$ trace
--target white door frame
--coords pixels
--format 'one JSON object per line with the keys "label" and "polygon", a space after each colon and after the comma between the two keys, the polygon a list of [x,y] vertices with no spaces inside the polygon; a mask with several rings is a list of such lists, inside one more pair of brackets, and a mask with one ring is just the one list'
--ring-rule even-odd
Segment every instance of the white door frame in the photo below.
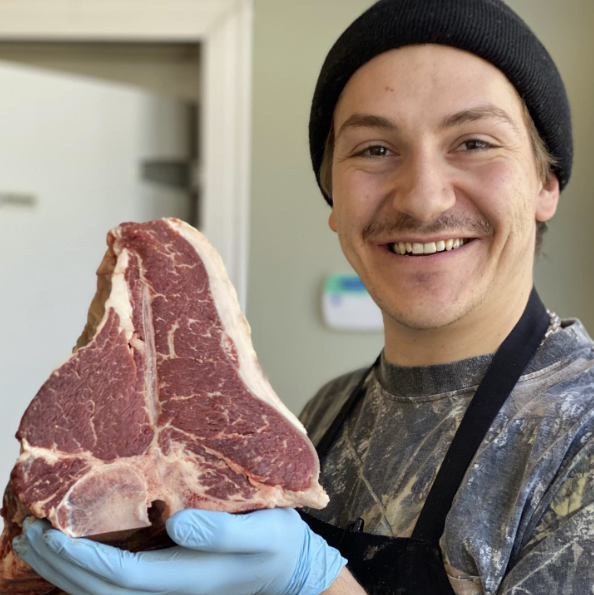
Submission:
{"label": "white door frame", "polygon": [[249,217],[252,25],[254,0],[119,0],[0,0],[0,41],[135,41],[200,42],[203,51],[201,87],[204,95],[201,112],[202,191],[200,209],[201,229],[219,252],[235,287],[243,310],[246,306]]}

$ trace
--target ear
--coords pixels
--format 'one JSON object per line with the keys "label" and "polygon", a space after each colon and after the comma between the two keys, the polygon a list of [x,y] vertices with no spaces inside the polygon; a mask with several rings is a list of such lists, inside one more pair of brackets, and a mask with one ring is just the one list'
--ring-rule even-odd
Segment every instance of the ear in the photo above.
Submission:
{"label": "ear", "polygon": [[330,229],[336,233],[337,231],[334,208],[333,208],[329,217],[328,223],[330,228]]}
{"label": "ear", "polygon": [[549,181],[543,184],[536,202],[536,220],[544,222],[547,221],[553,217],[556,211],[560,195],[559,182],[556,174],[551,174]]}

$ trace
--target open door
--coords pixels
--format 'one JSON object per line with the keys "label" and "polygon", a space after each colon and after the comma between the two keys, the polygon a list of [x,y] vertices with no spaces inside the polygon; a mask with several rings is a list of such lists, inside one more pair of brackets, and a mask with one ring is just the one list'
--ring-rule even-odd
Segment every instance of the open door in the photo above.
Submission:
{"label": "open door", "polygon": [[[155,178],[154,157],[174,156],[177,140],[160,134],[164,147],[151,137],[156,127],[183,126],[189,112],[178,103],[147,92],[0,63],[0,303],[0,447],[4,455],[0,461],[0,481],[6,480],[18,453],[18,443],[13,437],[24,409],[53,368],[66,358],[85,322],[86,311],[95,289],[94,269],[104,253],[104,233],[125,219],[145,220],[164,215],[186,216],[186,193],[178,194],[176,188],[157,190],[153,180],[143,179],[142,172]],[[247,265],[250,146],[250,101],[252,0],[168,0],[134,0],[116,3],[93,0],[77,3],[58,0],[4,0],[0,4],[0,42],[134,42],[199,43],[203,51],[201,84],[204,96],[200,134],[202,162],[200,226],[221,255],[245,309]],[[164,192],[170,193],[164,207]]]}

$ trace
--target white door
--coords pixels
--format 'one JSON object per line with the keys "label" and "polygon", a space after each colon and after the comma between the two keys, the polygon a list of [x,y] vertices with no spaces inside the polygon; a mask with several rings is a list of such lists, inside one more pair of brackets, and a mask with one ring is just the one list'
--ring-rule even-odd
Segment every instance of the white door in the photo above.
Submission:
{"label": "white door", "polygon": [[[185,191],[168,189],[140,179],[143,160],[186,158],[188,147],[189,113],[184,103],[125,86],[0,62],[0,453],[0,491],[4,488],[19,450],[14,436],[23,412],[51,371],[67,358],[86,321],[86,313],[96,287],[95,271],[105,250],[106,231],[124,221],[143,221],[165,216],[188,217],[189,199]],[[19,197],[31,197],[35,206],[19,205]]]}

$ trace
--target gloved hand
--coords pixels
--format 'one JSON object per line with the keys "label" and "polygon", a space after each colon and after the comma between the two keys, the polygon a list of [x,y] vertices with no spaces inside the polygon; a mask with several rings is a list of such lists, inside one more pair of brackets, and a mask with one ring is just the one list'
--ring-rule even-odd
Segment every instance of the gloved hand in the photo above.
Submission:
{"label": "gloved hand", "polygon": [[132,553],[85,539],[73,539],[56,530],[46,521],[25,522],[22,535],[13,539],[13,548],[40,576],[72,595],[318,595],[330,586],[346,562],[337,551],[311,530],[294,509],[281,508],[262,510],[240,515],[192,509],[177,512],[166,523],[167,532],[177,546],[164,550]]}

